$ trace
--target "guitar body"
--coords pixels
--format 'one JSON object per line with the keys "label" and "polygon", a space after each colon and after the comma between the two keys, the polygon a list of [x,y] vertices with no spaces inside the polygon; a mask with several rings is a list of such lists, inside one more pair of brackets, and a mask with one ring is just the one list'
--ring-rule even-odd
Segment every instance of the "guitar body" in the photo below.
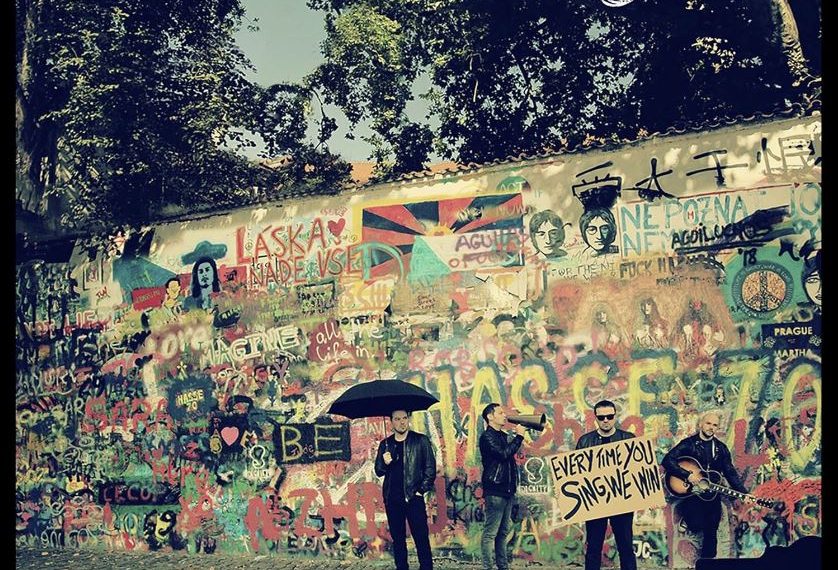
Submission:
{"label": "guitar body", "polygon": [[683,498],[689,496],[696,496],[703,500],[708,501],[714,500],[719,493],[741,500],[747,499],[762,507],[771,507],[779,510],[783,508],[783,502],[760,498],[744,493],[739,492],[721,484],[722,476],[718,471],[705,469],[697,460],[691,457],[682,457],[676,463],[691,474],[696,473],[702,477],[701,481],[696,484],[690,484],[674,474],[666,474],[665,485],[670,494],[677,498]]}
{"label": "guitar body", "polygon": [[678,460],[678,466],[690,472],[699,474],[702,478],[702,482],[697,485],[693,485],[684,481],[679,477],[669,473],[666,479],[666,486],[669,492],[676,497],[686,497],[694,494],[703,500],[710,501],[714,499],[718,493],[711,485],[701,485],[707,482],[717,484],[721,481],[721,474],[716,471],[710,470],[705,470],[697,460],[691,457],[684,457]]}

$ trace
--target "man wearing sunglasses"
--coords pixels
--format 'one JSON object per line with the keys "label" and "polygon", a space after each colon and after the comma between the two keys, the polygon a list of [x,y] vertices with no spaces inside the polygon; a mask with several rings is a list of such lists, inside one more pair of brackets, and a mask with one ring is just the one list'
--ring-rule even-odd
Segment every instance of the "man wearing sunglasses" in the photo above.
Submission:
{"label": "man wearing sunglasses", "polygon": [[[619,557],[621,570],[636,570],[636,561],[633,549],[633,511],[622,514],[586,521],[586,536],[587,540],[585,558],[585,570],[600,570],[604,540],[607,526],[609,521],[616,541]],[[576,450],[615,442],[635,437],[632,433],[616,428],[616,409],[615,404],[607,400],[600,400],[594,407],[597,429],[581,436],[577,442]]]}

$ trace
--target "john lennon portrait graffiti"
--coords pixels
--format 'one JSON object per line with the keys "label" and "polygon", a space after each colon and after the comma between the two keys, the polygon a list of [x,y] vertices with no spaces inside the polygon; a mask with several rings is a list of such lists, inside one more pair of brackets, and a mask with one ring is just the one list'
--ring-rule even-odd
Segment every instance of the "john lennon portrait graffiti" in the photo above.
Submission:
{"label": "john lennon portrait graffiti", "polygon": [[533,215],[530,219],[529,225],[530,235],[534,249],[542,256],[548,260],[560,259],[568,254],[562,247],[565,240],[565,226],[569,225],[562,221],[561,217],[549,210],[543,210]]}

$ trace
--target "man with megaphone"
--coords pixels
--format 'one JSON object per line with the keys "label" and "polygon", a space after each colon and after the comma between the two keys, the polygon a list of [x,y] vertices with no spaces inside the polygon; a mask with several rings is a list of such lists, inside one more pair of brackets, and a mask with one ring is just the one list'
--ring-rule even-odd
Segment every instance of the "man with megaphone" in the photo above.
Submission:
{"label": "man with megaphone", "polygon": [[526,428],[518,422],[515,426],[516,435],[510,440],[507,433],[501,431],[508,419],[506,412],[499,403],[490,403],[483,409],[482,416],[488,425],[479,439],[479,445],[483,470],[481,479],[484,499],[484,527],[481,542],[483,570],[494,570],[495,563],[498,570],[507,570],[509,567],[506,549],[506,540],[511,529],[511,510],[518,482],[517,466],[514,457],[521,445]]}

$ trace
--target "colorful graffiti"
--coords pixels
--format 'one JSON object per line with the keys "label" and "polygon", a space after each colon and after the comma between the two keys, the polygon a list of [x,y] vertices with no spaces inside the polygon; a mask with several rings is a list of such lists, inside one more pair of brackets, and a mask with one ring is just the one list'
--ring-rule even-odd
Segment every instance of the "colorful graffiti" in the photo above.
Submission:
{"label": "colorful graffiti", "polygon": [[[725,439],[752,493],[782,502],[781,510],[736,503],[728,505],[720,534],[720,555],[757,557],[769,546],[820,533],[822,417],[820,243],[820,121],[813,117],[751,124],[728,130],[660,138],[616,151],[596,151],[486,167],[471,172],[395,185],[385,184],[335,198],[303,198],[276,208],[263,206],[186,223],[154,225],[96,253],[80,248],[67,263],[27,262],[16,267],[16,531],[19,544],[137,550],[175,549],[199,555],[227,552],[361,559],[387,556],[391,543],[372,454],[385,434],[381,419],[347,421],[325,413],[332,401],[352,384],[378,378],[398,377],[430,390],[440,402],[412,419],[412,428],[429,435],[438,455],[438,476],[427,506],[432,544],[436,552],[464,560],[478,559],[483,510],[478,443],[483,405],[497,400],[524,414],[547,414],[546,430],[528,435],[518,458],[521,485],[509,544],[515,557],[551,566],[583,563],[584,525],[562,526],[543,457],[573,448],[579,435],[593,428],[592,404],[603,397],[618,403],[623,428],[652,438],[660,455],[692,431],[703,410],[721,409]],[[667,507],[636,513],[634,552],[646,565],[676,568],[692,565],[697,547]],[[617,551],[610,535],[602,557],[614,561]]]}

